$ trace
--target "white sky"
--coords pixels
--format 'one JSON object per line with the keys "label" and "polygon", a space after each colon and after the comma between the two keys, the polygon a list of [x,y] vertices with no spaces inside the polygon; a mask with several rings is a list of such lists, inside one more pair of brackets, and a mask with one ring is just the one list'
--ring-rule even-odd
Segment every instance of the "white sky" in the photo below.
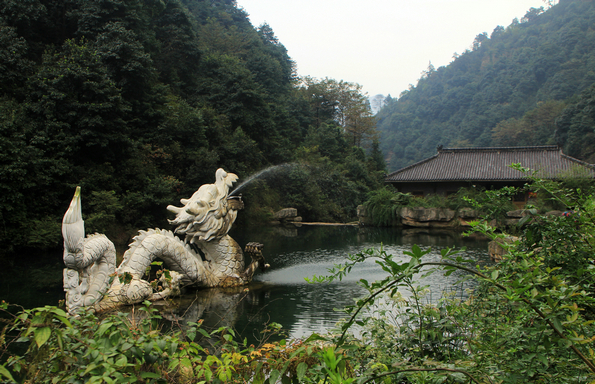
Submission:
{"label": "white sky", "polygon": [[238,5],[248,13],[252,24],[257,27],[266,22],[270,25],[281,43],[287,48],[289,56],[296,62],[299,75],[316,77],[321,79],[326,77],[360,84],[369,95],[384,94],[396,97],[411,84],[415,85],[430,61],[436,68],[449,64],[455,52],[460,54],[470,47],[476,35],[486,31],[489,36],[497,25],[508,26],[516,16],[520,20],[531,7],[546,7],[543,0],[237,0]]}

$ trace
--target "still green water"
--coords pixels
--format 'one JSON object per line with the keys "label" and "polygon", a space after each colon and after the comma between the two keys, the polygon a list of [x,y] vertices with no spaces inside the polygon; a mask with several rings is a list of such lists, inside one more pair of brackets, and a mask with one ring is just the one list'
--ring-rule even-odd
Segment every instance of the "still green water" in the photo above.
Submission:
{"label": "still green water", "polygon": [[[265,245],[263,253],[271,268],[264,272],[257,272],[252,283],[248,286],[233,290],[214,289],[197,291],[186,295],[179,301],[180,306],[171,319],[195,321],[202,317],[205,327],[231,326],[244,337],[256,341],[265,324],[273,322],[281,324],[291,338],[305,337],[314,332],[323,334],[333,329],[337,321],[345,317],[344,313],[336,310],[354,303],[354,299],[364,296],[366,291],[356,283],[363,278],[370,282],[387,276],[372,259],[358,266],[345,279],[329,284],[308,284],[304,278],[316,275],[326,275],[333,265],[345,262],[348,254],[355,254],[365,249],[382,247],[398,261],[407,261],[409,257],[402,254],[409,250],[414,243],[424,248],[431,247],[433,251],[425,257],[425,261],[440,260],[440,249],[447,247],[467,248],[464,255],[481,263],[490,263],[487,251],[487,240],[464,238],[456,231],[404,230],[389,228],[362,228],[346,226],[304,226],[300,228],[269,228],[245,230],[235,229],[231,234],[241,245],[254,240]],[[440,291],[454,289],[461,294],[474,283],[468,280],[463,286],[454,284],[462,277],[462,273],[454,273],[447,277],[436,273],[420,282],[424,285],[429,285],[435,299],[440,298]]]}
{"label": "still green water", "polygon": [[[164,318],[179,324],[202,319],[206,328],[215,328],[222,326],[233,327],[240,335],[256,342],[265,324],[273,322],[281,324],[290,337],[304,337],[314,332],[325,333],[333,328],[337,321],[344,317],[343,313],[335,310],[354,303],[352,299],[364,296],[365,290],[356,284],[362,278],[371,281],[385,277],[384,272],[371,260],[357,266],[347,278],[331,284],[308,284],[304,278],[316,275],[325,275],[334,264],[345,262],[347,255],[357,253],[365,249],[384,247],[388,254],[393,254],[396,260],[406,261],[408,257],[402,254],[416,244],[424,248],[431,247],[433,252],[425,257],[427,261],[440,259],[440,249],[447,247],[466,248],[465,255],[481,263],[489,263],[486,239],[462,238],[458,232],[450,231],[406,230],[391,228],[363,228],[347,226],[304,226],[300,228],[234,228],[230,234],[241,245],[254,241],[264,244],[263,253],[271,268],[264,272],[258,271],[250,285],[234,289],[213,289],[189,290],[181,297],[167,303],[155,303],[161,307]],[[9,276],[5,276],[0,286],[0,298],[29,308],[46,305],[56,305],[64,296],[61,288],[62,266],[60,256],[41,266],[15,263]],[[465,286],[454,286],[462,274],[454,273],[447,278],[439,273],[435,273],[421,282],[430,287],[438,299],[440,291],[452,289],[462,292],[473,283],[468,281]],[[24,285],[16,284],[17,278],[28,279]]]}

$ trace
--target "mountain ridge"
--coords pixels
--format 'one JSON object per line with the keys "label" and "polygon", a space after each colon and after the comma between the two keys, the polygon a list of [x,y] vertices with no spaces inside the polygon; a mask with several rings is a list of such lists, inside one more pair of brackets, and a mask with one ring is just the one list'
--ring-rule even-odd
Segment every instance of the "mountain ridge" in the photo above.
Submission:
{"label": "mountain ridge", "polygon": [[[402,93],[398,99],[394,99],[377,113],[381,149],[386,157],[388,168],[392,171],[432,155],[437,145],[452,147],[505,145],[515,145],[512,139],[503,140],[512,126],[525,127],[526,134],[515,138],[522,145],[567,144],[560,135],[556,135],[555,120],[561,116],[563,110],[578,100],[581,94],[595,83],[595,31],[595,1],[564,0],[546,10],[533,8],[519,21],[515,21],[507,27],[497,26],[489,37],[485,32],[477,35],[470,50],[466,51],[447,65],[437,69],[430,65],[414,87]],[[538,111],[530,122],[522,121],[530,111]],[[543,115],[553,115],[546,121],[538,121],[536,126],[530,125]],[[574,156],[585,157],[585,153],[574,151]]]}

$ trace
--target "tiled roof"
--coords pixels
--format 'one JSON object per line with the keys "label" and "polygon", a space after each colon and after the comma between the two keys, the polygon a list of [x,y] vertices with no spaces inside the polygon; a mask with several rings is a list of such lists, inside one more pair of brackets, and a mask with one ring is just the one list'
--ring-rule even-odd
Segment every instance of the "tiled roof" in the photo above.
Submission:
{"label": "tiled roof", "polygon": [[574,171],[578,168],[586,169],[591,175],[595,176],[594,166],[563,154],[559,146],[534,146],[532,147],[491,147],[469,148],[449,148],[439,149],[436,155],[389,174],[386,179],[387,182],[423,182],[446,181],[506,181],[525,180],[526,178],[523,173],[509,167],[514,163],[519,163],[524,167],[537,171],[537,176],[544,178],[555,178]]}

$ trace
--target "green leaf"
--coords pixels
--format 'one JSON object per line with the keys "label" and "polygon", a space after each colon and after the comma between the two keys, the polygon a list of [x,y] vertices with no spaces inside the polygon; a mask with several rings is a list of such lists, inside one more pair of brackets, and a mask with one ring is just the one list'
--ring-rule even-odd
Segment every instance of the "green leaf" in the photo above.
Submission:
{"label": "green leaf", "polygon": [[57,336],[57,340],[59,347],[59,348],[62,352],[64,350],[63,339],[62,332],[59,330],[55,330],[56,336]]}
{"label": "green leaf", "polygon": [[9,371],[8,371],[4,365],[0,365],[0,374],[8,379],[13,382],[16,382]]}
{"label": "green leaf", "polygon": [[188,368],[192,368],[192,364],[190,360],[187,358],[183,358],[180,362],[180,364],[184,367]]}
{"label": "green leaf", "polygon": [[97,366],[95,363],[90,363],[87,367],[83,374],[83,376],[87,374],[98,367]]}
{"label": "green leaf", "polygon": [[201,328],[197,329],[199,333],[200,333],[204,336],[208,338],[211,336],[207,331]]}
{"label": "green leaf", "polygon": [[561,334],[564,330],[564,329],[562,325],[558,319],[557,318],[553,318],[552,321],[553,326],[557,329],[556,330],[560,332]]}
{"label": "green leaf", "polygon": [[119,367],[123,367],[126,366],[127,362],[127,357],[124,355],[122,355],[115,363],[115,365]]}
{"label": "green leaf", "polygon": [[277,382],[280,375],[280,373],[278,370],[274,369],[273,371],[272,369],[269,375],[269,383],[275,383]]}
{"label": "green leaf", "polygon": [[56,316],[57,319],[59,320],[68,327],[71,328],[72,328],[72,325],[69,320],[65,317],[60,316]]}
{"label": "green leaf", "polygon": [[141,377],[145,379],[150,378],[152,378],[157,379],[162,377],[162,376],[156,373],[150,372],[142,372],[141,375]]}
{"label": "green leaf", "polygon": [[64,317],[64,318],[68,316],[62,309],[54,307],[49,311],[51,312],[57,315],[57,316]]}
{"label": "green leaf", "polygon": [[39,328],[35,329],[34,334],[34,338],[39,348],[47,342],[51,335],[51,328],[49,327],[41,327],[43,328]]}
{"label": "green leaf", "polygon": [[308,368],[308,365],[304,362],[300,362],[297,367],[296,371],[298,380],[302,380],[304,378]]}
{"label": "green leaf", "polygon": [[96,332],[97,335],[100,336],[104,334],[113,324],[112,322],[105,322],[107,323],[103,323]]}
{"label": "green leaf", "polygon": [[570,340],[566,339],[559,339],[558,341],[559,345],[563,347],[568,348],[572,345],[572,342]]}
{"label": "green leaf", "polygon": [[318,333],[313,333],[306,339],[305,343],[309,343],[313,341],[327,341],[327,338],[324,337],[317,334]]}

